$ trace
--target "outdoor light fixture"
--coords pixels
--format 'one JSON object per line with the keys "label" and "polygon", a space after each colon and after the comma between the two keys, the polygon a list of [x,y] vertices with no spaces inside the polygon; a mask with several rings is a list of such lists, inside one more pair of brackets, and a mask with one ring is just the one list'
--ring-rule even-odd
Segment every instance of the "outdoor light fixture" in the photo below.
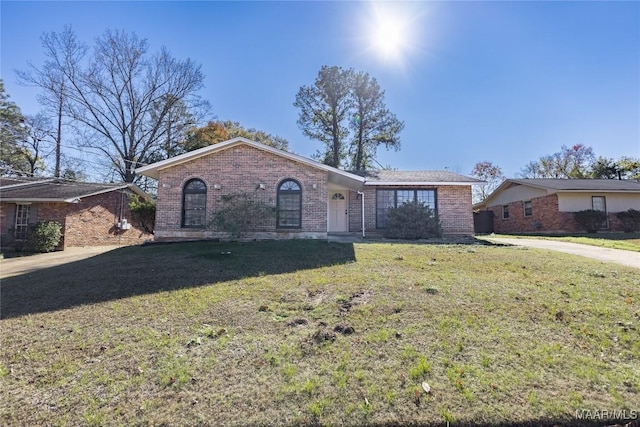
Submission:
{"label": "outdoor light fixture", "polygon": [[257,189],[265,190],[266,187],[265,184],[260,183],[259,185],[258,183]]}
{"label": "outdoor light fixture", "polygon": [[215,184],[214,183],[213,188],[218,190],[221,189],[221,185],[219,184]]}

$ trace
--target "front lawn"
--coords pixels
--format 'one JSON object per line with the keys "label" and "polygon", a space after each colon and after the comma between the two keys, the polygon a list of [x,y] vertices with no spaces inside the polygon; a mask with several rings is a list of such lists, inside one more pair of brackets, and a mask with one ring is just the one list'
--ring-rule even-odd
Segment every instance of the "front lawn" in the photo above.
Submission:
{"label": "front lawn", "polygon": [[[192,243],[124,248],[74,263],[3,280],[0,292],[0,397],[0,425],[165,425],[169,426],[234,425],[426,425],[607,425],[632,417],[640,406],[640,278],[637,270],[574,256],[523,248],[473,245],[433,245],[381,243],[345,244],[314,241],[238,243]],[[608,419],[593,419],[594,410],[609,411]],[[421,383],[431,386],[427,395]]]}

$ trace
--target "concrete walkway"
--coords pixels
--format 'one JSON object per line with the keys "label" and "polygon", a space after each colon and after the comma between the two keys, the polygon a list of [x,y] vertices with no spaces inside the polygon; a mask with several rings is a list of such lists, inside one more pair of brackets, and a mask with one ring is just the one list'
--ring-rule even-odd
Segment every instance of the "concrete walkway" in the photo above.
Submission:
{"label": "concrete walkway", "polygon": [[593,246],[561,241],[538,239],[502,238],[487,237],[483,238],[490,242],[496,243],[537,248],[562,252],[591,258],[607,262],[611,262],[640,269],[640,252],[637,252]]}
{"label": "concrete walkway", "polygon": [[88,258],[119,248],[119,246],[94,246],[92,247],[74,247],[61,251],[4,259],[0,259],[0,279],[32,272],[38,270]]}

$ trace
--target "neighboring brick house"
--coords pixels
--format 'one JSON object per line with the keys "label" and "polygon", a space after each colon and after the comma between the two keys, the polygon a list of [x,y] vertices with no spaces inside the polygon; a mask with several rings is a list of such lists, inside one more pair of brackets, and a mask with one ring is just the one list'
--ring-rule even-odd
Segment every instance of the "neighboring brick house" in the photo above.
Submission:
{"label": "neighboring brick house", "polygon": [[484,201],[473,206],[476,211],[493,211],[493,232],[498,233],[547,233],[580,232],[585,231],[573,220],[573,212],[591,209],[606,211],[608,220],[603,225],[603,230],[622,231],[622,225],[615,213],[632,209],[640,210],[640,182],[627,180],[577,179],[507,179]]}
{"label": "neighboring brick house", "polygon": [[482,183],[477,180],[450,172],[422,171],[418,172],[376,171],[360,175],[340,170],[294,154],[242,138],[235,138],[136,169],[138,173],[158,180],[158,189],[155,234],[156,240],[178,240],[219,238],[228,236],[211,227],[214,213],[222,206],[224,196],[242,193],[249,194],[268,205],[276,208],[274,217],[263,222],[250,238],[325,238],[331,233],[377,234],[382,229],[388,208],[416,198],[438,211],[445,235],[472,235],[471,185]]}
{"label": "neighboring brick house", "polygon": [[150,240],[154,237],[140,229],[131,219],[128,203],[128,194],[146,198],[150,197],[133,184],[103,184],[74,182],[57,179],[0,178],[0,236],[2,247],[10,247],[19,248],[24,246],[29,228],[33,224],[46,221],[55,221],[61,224],[63,237],[59,248],[64,249],[68,247],[110,245],[128,245],[142,243],[146,240]]}

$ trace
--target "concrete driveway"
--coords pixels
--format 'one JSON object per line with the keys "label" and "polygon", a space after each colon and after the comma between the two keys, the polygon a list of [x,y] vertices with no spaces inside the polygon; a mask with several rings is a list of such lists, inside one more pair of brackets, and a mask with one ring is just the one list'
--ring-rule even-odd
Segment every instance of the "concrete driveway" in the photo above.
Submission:
{"label": "concrete driveway", "polygon": [[586,245],[552,240],[534,239],[505,238],[484,237],[485,240],[496,243],[537,248],[562,252],[591,258],[607,262],[611,262],[640,269],[640,252],[637,252]]}
{"label": "concrete driveway", "polygon": [[0,259],[0,279],[32,272],[38,270],[88,258],[119,248],[121,246],[93,246],[91,247],[73,247],[62,251],[4,259]]}

